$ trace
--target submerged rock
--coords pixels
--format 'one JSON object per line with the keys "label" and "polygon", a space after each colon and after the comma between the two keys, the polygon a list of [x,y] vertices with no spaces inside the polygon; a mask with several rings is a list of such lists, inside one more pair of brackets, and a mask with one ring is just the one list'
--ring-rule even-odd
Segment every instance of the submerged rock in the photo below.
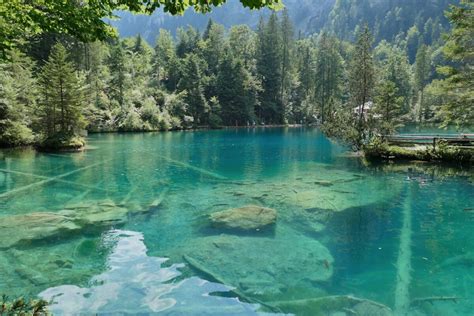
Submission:
{"label": "submerged rock", "polygon": [[275,224],[277,217],[277,213],[274,209],[251,205],[231,209],[211,214],[210,219],[214,227],[220,227],[229,229],[252,230],[263,228]]}
{"label": "submerged rock", "polygon": [[102,201],[91,201],[80,204],[79,205],[69,206],[64,210],[59,213],[63,214],[67,214],[82,226],[86,226],[90,225],[97,226],[111,226],[123,224],[127,219],[129,211],[124,205],[117,205],[111,200],[106,200]]}
{"label": "submerged rock", "polygon": [[148,208],[144,208],[139,205],[129,204],[117,204],[111,200],[103,200],[99,201],[86,201],[80,204],[70,205],[64,209],[57,212],[36,212],[24,215],[17,215],[0,217],[0,248],[9,248],[16,245],[58,236],[64,237],[72,233],[83,229],[103,227],[111,227],[121,225],[125,223],[130,215],[147,212],[151,209],[156,208],[161,202],[160,200],[154,201]]}
{"label": "submerged rock", "polygon": [[67,234],[81,229],[81,226],[76,223],[73,218],[59,213],[41,212],[23,215],[7,216],[0,217],[0,248],[8,248],[17,244],[22,243],[49,238],[61,234]]}
{"label": "submerged rock", "polygon": [[299,295],[301,288],[310,288],[321,295],[321,291],[315,287],[315,283],[328,281],[333,273],[333,258],[327,248],[316,240],[301,236],[295,244],[295,240],[254,237],[241,237],[226,235],[204,237],[195,239],[173,256],[178,260],[182,260],[180,254],[183,254],[186,261],[193,269],[212,280],[216,280],[233,287],[248,296],[262,298],[288,297],[286,295]]}

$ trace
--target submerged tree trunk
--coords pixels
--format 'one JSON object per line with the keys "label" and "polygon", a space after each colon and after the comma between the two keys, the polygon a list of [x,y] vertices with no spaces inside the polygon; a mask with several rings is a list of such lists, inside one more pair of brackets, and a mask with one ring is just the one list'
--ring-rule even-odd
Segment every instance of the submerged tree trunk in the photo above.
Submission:
{"label": "submerged tree trunk", "polygon": [[394,314],[398,316],[407,315],[410,307],[410,297],[409,290],[411,279],[411,275],[410,275],[412,268],[411,263],[412,223],[412,210],[413,184],[409,183],[408,186],[402,210],[402,225],[400,233],[400,240],[398,256],[396,267],[397,267],[397,277],[395,295],[395,305]]}

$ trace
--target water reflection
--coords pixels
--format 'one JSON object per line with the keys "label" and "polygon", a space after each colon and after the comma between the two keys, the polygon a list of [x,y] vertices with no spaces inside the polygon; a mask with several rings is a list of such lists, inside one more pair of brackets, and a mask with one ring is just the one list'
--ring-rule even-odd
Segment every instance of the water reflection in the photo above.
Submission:
{"label": "water reflection", "polygon": [[221,315],[257,315],[258,305],[245,303],[236,298],[209,295],[216,292],[228,292],[230,288],[221,284],[209,282],[194,276],[180,281],[176,280],[181,274],[179,270],[184,264],[174,264],[168,267],[161,266],[168,259],[147,256],[147,249],[143,241],[143,235],[137,232],[118,230],[113,230],[106,233],[103,238],[103,243],[113,245],[112,250],[107,259],[107,270],[90,281],[90,287],[85,288],[72,285],[63,285],[47,289],[38,295],[44,299],[52,302],[49,309],[54,315],[87,314],[147,313],[174,314],[183,314],[191,312],[195,315],[212,314],[217,313]]}

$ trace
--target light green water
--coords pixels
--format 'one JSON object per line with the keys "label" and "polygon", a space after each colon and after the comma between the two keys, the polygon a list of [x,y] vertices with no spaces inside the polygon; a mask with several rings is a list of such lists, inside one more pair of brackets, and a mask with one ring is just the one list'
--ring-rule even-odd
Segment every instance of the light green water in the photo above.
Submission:
{"label": "light green water", "polygon": [[[402,315],[471,315],[474,308],[474,195],[472,170],[402,165],[366,166],[357,158],[349,157],[343,148],[331,142],[316,129],[244,129],[213,131],[93,135],[88,139],[89,149],[83,153],[65,154],[43,154],[27,151],[0,151],[0,292],[13,296],[23,295],[40,296],[52,302],[50,309],[57,314],[85,313],[109,313],[247,315],[264,312],[315,315],[341,315],[380,313]],[[208,217],[212,213],[246,205],[257,205],[276,209],[278,219],[273,227],[245,232],[213,228]],[[345,294],[369,301],[356,301]]]}

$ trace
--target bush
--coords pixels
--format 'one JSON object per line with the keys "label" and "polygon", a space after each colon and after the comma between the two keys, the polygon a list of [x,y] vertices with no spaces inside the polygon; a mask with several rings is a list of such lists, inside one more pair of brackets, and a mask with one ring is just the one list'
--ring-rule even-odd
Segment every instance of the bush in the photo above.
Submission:
{"label": "bush", "polygon": [[85,146],[85,141],[82,137],[75,135],[65,135],[57,133],[58,134],[42,139],[37,145],[37,149],[45,151],[75,151],[79,150]]}
{"label": "bush", "polygon": [[30,128],[18,122],[14,122],[9,120],[0,120],[0,147],[9,147],[24,146],[32,144],[34,140],[33,134]]}

